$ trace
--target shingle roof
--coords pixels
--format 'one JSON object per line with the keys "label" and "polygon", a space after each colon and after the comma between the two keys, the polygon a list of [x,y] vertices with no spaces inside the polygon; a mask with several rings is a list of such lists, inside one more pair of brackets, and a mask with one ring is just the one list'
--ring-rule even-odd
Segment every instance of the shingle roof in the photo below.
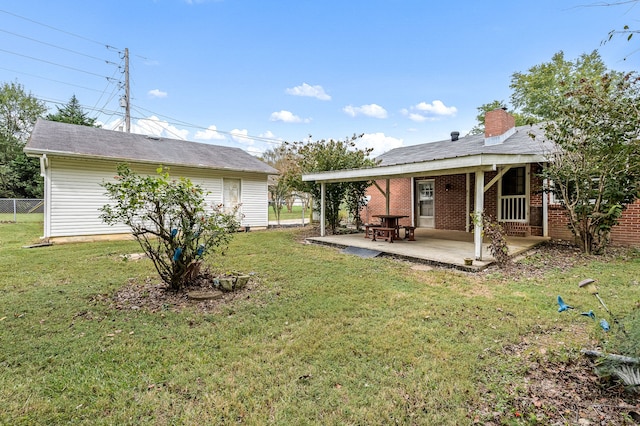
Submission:
{"label": "shingle roof", "polygon": [[271,174],[278,174],[277,170],[239,148],[230,147],[163,138],[151,137],[143,135],[50,121],[38,119],[24,150],[28,154],[42,154],[107,159],[116,161],[153,163],[159,165],[176,165],[192,167]]}
{"label": "shingle roof", "polygon": [[[484,154],[546,154],[552,147],[548,142],[546,147],[540,142],[543,132],[539,126],[527,126],[515,127],[515,133],[499,144],[485,146],[483,134],[464,136],[455,141],[447,140],[408,146],[393,149],[377,157],[381,161],[380,166],[385,166],[414,163],[445,159]],[[535,140],[530,135],[538,136]]]}

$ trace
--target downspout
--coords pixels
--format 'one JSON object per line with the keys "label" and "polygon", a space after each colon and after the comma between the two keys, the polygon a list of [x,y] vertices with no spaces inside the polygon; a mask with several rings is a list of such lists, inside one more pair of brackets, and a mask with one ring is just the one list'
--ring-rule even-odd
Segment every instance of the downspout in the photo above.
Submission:
{"label": "downspout", "polygon": [[46,154],[42,154],[39,158],[40,162],[40,175],[43,179],[43,187],[44,209],[44,227],[43,231],[44,235],[40,238],[47,241],[51,234],[51,201],[51,192],[50,179],[48,178],[49,170],[49,162],[48,158]]}

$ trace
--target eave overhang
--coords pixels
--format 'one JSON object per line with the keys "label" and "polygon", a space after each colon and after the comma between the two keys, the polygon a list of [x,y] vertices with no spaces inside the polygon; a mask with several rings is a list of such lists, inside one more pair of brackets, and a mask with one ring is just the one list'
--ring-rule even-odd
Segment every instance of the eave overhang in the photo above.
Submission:
{"label": "eave overhang", "polygon": [[303,181],[313,181],[321,183],[329,183],[372,180],[393,178],[452,174],[456,174],[479,171],[491,171],[501,166],[510,165],[548,162],[548,157],[542,154],[480,154],[460,157],[440,159],[428,161],[381,166],[359,169],[338,170],[305,174],[301,177]]}

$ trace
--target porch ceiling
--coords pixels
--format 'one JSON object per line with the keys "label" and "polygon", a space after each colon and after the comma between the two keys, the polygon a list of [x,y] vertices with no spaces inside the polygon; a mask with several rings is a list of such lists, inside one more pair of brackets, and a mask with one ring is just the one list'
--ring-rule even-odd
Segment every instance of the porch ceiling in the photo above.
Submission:
{"label": "porch ceiling", "polygon": [[546,156],[541,154],[482,154],[480,155],[472,155],[428,161],[389,165],[361,169],[339,170],[306,174],[302,176],[302,181],[313,181],[321,183],[328,183],[385,179],[405,177],[426,176],[458,174],[470,172],[495,170],[499,166],[544,162],[548,161]]}

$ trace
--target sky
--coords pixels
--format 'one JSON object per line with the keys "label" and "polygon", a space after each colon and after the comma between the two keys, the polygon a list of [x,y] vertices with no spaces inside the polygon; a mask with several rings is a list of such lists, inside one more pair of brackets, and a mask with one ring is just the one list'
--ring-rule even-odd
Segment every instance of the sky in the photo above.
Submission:
{"label": "sky", "polygon": [[606,43],[609,32],[625,27],[640,28],[640,1],[614,6],[590,0],[269,0],[55,0],[24,0],[0,2],[0,84],[18,82],[30,94],[44,101],[52,114],[75,94],[85,111],[107,129],[123,128],[124,50],[129,50],[129,77],[132,132],[241,148],[256,156],[285,142],[344,138],[359,134],[358,147],[373,149],[373,157],[393,148],[447,139],[454,130],[465,136],[477,123],[478,107],[496,100],[509,104],[511,75],[551,60],[561,50],[569,61],[597,49],[608,68],[618,71],[636,71],[640,62],[640,40],[617,37]]}

